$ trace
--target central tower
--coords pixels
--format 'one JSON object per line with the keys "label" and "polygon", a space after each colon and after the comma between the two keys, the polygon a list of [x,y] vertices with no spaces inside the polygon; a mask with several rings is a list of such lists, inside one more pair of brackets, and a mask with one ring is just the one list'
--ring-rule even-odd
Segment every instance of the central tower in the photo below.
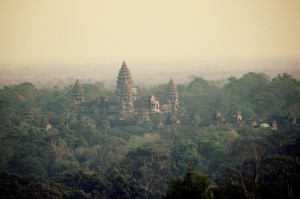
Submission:
{"label": "central tower", "polygon": [[129,115],[133,112],[134,108],[134,102],[136,98],[133,87],[133,82],[130,71],[129,70],[126,64],[126,62],[123,62],[121,69],[119,71],[117,79],[116,92],[116,93],[118,97],[118,101],[119,109],[120,119],[125,119],[125,115]]}

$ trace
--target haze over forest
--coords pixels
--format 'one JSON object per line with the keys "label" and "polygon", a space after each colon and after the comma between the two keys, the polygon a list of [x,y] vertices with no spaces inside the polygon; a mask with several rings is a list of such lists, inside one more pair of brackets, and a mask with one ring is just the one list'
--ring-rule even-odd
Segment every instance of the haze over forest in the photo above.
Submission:
{"label": "haze over forest", "polygon": [[[285,60],[281,59],[274,59],[272,60],[202,60],[156,61],[143,62],[139,61],[135,61],[127,62],[132,74],[136,86],[145,86],[147,87],[166,83],[169,78],[174,78],[180,84],[186,84],[198,76],[208,80],[215,81],[222,86],[231,75],[238,78],[247,73],[253,71],[267,74],[271,79],[275,77],[279,74],[285,73],[292,74],[294,78],[300,79],[300,59],[294,59]],[[18,84],[25,82],[32,82],[38,88],[51,88],[55,86],[63,87],[74,83],[76,79],[80,79],[84,83],[89,83],[102,82],[106,89],[114,89],[115,87],[117,74],[123,60],[112,62],[105,62],[98,64],[74,64],[32,65],[3,67],[0,76],[0,86]]]}

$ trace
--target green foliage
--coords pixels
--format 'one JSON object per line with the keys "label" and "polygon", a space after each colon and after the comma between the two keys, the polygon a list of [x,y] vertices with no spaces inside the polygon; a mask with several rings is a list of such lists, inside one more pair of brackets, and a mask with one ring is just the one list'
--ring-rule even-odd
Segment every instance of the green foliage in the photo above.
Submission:
{"label": "green foliage", "polygon": [[157,194],[161,195],[164,192],[165,180],[175,175],[176,170],[172,163],[172,158],[169,150],[162,146],[157,146],[149,145],[142,148],[139,148],[134,151],[130,151],[126,156],[124,160],[119,163],[130,175],[134,180],[140,184],[142,188],[155,195]]}
{"label": "green foliage", "polygon": [[96,151],[94,155],[94,159],[91,162],[90,167],[91,169],[95,169],[100,168],[104,170],[109,168],[113,163],[119,161],[127,154],[128,150],[125,140],[119,137],[113,136],[112,136],[102,145],[100,145],[96,147]]}
{"label": "green foliage", "polygon": [[209,190],[208,189],[211,184],[211,183],[207,178],[207,177],[194,170],[190,168],[189,168],[185,175],[181,178],[174,178],[169,181],[168,187],[165,195],[164,198],[169,199],[169,198],[176,199],[183,198],[192,199],[196,198],[201,199],[205,199],[212,198],[212,196]]}
{"label": "green foliage", "polygon": [[69,189],[64,187],[59,184],[53,183],[40,183],[35,177],[31,176],[25,176],[27,177],[17,175],[2,171],[0,174],[0,188],[1,198],[42,198],[48,199],[71,198],[72,193]]}
{"label": "green foliage", "polygon": [[108,185],[106,181],[105,180],[104,181],[102,176],[98,176],[97,174],[91,174],[83,173],[82,171],[79,171],[75,172],[70,172],[66,173],[55,180],[56,182],[60,183],[64,186],[72,189],[74,199],[75,198],[104,198],[108,189]]}
{"label": "green foliage", "polygon": [[[1,197],[6,198],[7,194],[23,199],[25,195],[41,198],[69,198],[161,198],[165,193],[167,197],[183,196],[188,197],[191,192],[200,193],[199,197],[232,198],[298,198],[299,176],[299,127],[290,124],[292,118],[298,120],[300,111],[300,83],[290,75],[283,74],[271,80],[265,74],[255,73],[248,73],[239,78],[231,77],[223,88],[198,76],[187,85],[178,85],[180,106],[178,113],[151,115],[150,121],[141,121],[139,126],[136,121],[117,121],[113,115],[104,115],[96,109],[86,113],[84,108],[72,106],[72,85],[64,88],[55,87],[51,89],[37,89],[30,83],[24,83],[19,85],[7,86],[0,90],[0,169],[19,174],[23,176],[2,172],[0,180]],[[108,96],[112,102],[116,101],[115,91],[105,91],[102,84],[84,84],[86,101],[91,101],[102,96]],[[166,101],[165,94],[168,84],[163,84],[149,89],[137,88],[146,97],[153,94],[162,102]],[[279,122],[277,131],[266,128],[254,128],[251,124],[252,120],[270,124],[277,114],[284,120]],[[235,115],[239,111],[244,119],[237,122]],[[171,122],[172,117],[180,120],[180,126]],[[176,177],[183,175],[190,166],[196,170],[189,170],[182,178]],[[223,117],[216,119],[216,112],[221,112]],[[171,177],[169,187],[166,193],[167,181]],[[23,177],[31,173],[37,177]],[[198,174],[199,170],[210,178]],[[217,186],[210,187],[210,180]],[[17,190],[14,194],[11,190]]]}
{"label": "green foliage", "polygon": [[115,167],[110,170],[106,176],[107,181],[108,179],[109,188],[109,192],[108,197],[111,198],[140,198],[148,198],[148,194],[147,190],[143,189],[143,187],[133,178],[129,174],[127,171],[119,167]]}
{"label": "green foliage", "polygon": [[174,158],[173,163],[180,171],[180,173],[183,173],[188,167],[192,167],[197,168],[203,171],[206,170],[205,165],[205,160],[206,160],[202,155],[201,153],[198,153],[199,145],[195,142],[192,140],[183,140],[185,141],[180,141],[176,142],[172,148],[172,156],[177,158]]}

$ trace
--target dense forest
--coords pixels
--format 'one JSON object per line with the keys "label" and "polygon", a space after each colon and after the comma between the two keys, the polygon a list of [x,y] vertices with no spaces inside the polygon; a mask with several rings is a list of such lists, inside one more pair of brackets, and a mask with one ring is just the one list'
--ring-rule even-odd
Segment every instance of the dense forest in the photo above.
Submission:
{"label": "dense forest", "polygon": [[[181,84],[177,85],[180,100],[177,116],[181,123],[174,123],[168,119],[168,115],[155,115],[147,121],[138,120],[120,121],[108,115],[91,112],[79,115],[73,103],[73,86],[38,89],[31,83],[25,82],[19,85],[4,86],[0,92],[0,198],[300,198],[300,128],[297,123],[300,117],[300,82],[288,74],[280,74],[271,80],[266,74],[250,72],[240,78],[230,77],[224,85],[197,77],[185,85]],[[106,90],[104,83],[83,84],[85,101],[92,101],[107,96],[112,102],[116,97],[115,90]],[[167,83],[147,88],[137,86],[137,92],[142,96],[156,95],[160,100],[165,98]],[[236,119],[236,113],[242,116]]]}

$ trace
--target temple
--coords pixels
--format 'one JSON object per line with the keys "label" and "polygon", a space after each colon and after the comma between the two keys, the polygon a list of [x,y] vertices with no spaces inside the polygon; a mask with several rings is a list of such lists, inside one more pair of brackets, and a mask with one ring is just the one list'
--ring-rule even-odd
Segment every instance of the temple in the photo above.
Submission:
{"label": "temple", "polygon": [[101,116],[113,118],[120,120],[133,120],[137,119],[145,121],[149,120],[153,115],[156,115],[170,113],[173,117],[177,115],[179,104],[178,93],[176,85],[172,78],[168,83],[164,99],[159,100],[158,98],[153,95],[149,96],[142,96],[138,93],[136,88],[134,86],[132,77],[129,69],[127,66],[126,62],[123,62],[118,74],[116,84],[116,92],[117,99],[112,101],[106,96],[104,97],[100,97],[93,101],[84,102],[84,94],[83,87],[77,79],[73,89],[73,100],[75,108],[80,115],[97,114],[101,117]]}
{"label": "temple", "polygon": [[73,89],[73,100],[74,104],[79,105],[77,104],[82,104],[80,103],[84,102],[84,97],[83,88],[79,80],[77,79]]}
{"label": "temple", "polygon": [[175,112],[177,111],[179,106],[178,93],[176,86],[173,80],[174,79],[170,79],[167,92],[168,97],[168,101],[170,105],[171,112]]}
{"label": "temple", "polygon": [[116,92],[118,99],[119,112],[120,114],[120,119],[124,119],[125,117],[126,116],[131,114],[134,110],[134,102],[136,98],[134,91],[133,82],[130,71],[129,70],[126,64],[126,62],[123,62],[122,66],[119,72],[117,79]]}

